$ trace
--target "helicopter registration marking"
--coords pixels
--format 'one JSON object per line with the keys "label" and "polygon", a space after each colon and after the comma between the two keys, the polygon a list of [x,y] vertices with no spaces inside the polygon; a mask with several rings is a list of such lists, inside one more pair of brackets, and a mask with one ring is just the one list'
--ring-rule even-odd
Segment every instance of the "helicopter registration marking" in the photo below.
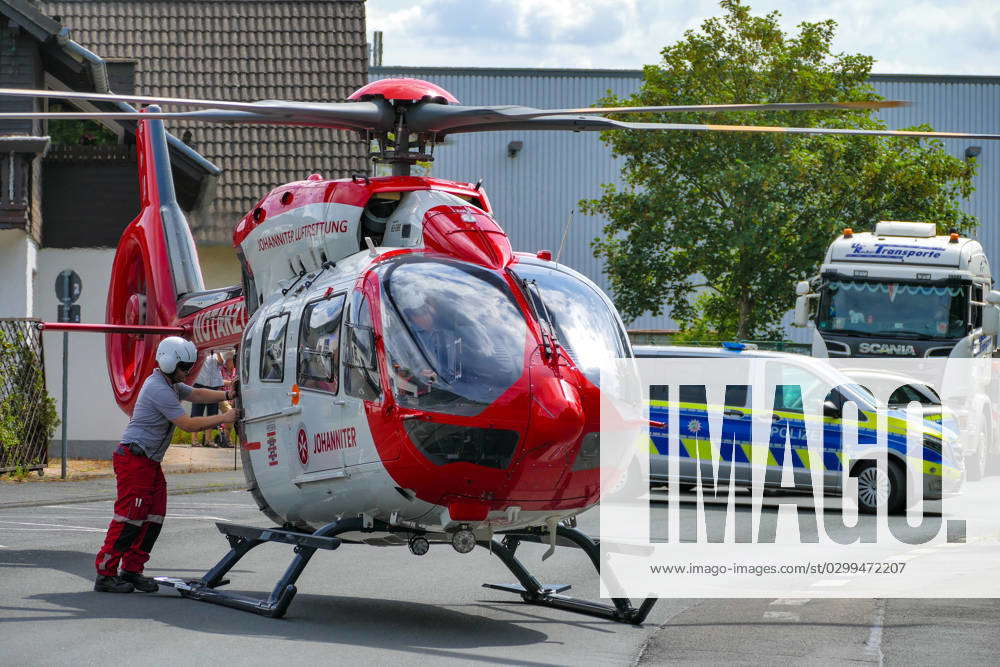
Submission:
{"label": "helicopter registration marking", "polygon": [[267,449],[268,466],[274,466],[278,465],[278,455],[275,424],[272,422],[267,425],[266,435]]}

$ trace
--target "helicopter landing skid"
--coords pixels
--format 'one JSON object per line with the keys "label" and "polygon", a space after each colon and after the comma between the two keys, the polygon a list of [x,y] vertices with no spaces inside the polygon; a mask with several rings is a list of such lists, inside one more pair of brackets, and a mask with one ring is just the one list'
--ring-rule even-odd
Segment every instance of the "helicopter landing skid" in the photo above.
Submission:
{"label": "helicopter landing skid", "polygon": [[[657,601],[654,597],[646,598],[638,608],[633,607],[628,598],[612,598],[612,605],[559,595],[563,591],[570,589],[569,585],[542,585],[514,555],[521,541],[548,543],[548,535],[539,528],[505,533],[501,543],[495,540],[481,541],[477,543],[498,556],[518,580],[519,584],[482,584],[487,588],[519,594],[526,603],[553,607],[635,625],[641,625]],[[557,543],[574,546],[583,549],[596,569],[600,570],[600,544],[579,530],[558,524],[556,531]]]}
{"label": "helicopter landing skid", "polygon": [[[335,535],[345,532],[359,530],[372,530],[363,526],[362,519],[342,520],[330,523],[313,533],[307,533],[275,528],[268,529],[231,524],[217,523],[217,527],[226,537],[232,549],[216,565],[200,579],[186,580],[168,577],[155,577],[158,583],[175,588],[183,597],[221,605],[254,613],[273,618],[281,618],[287,610],[297,591],[294,584],[317,549],[334,550],[342,543]],[[294,545],[296,556],[269,596],[263,599],[215,590],[219,587],[229,583],[224,577],[235,564],[252,549],[267,542],[278,542]]]}

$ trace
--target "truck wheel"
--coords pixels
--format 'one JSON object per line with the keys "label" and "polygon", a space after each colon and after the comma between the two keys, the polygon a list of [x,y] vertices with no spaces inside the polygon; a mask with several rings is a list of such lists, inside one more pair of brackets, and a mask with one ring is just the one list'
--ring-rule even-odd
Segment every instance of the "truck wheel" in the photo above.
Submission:
{"label": "truck wheel", "polygon": [[987,453],[986,466],[986,476],[993,476],[1000,475],[1000,452],[993,451]]}
{"label": "truck wheel", "polygon": [[966,479],[969,481],[979,481],[986,475],[987,457],[987,439],[981,429],[977,439],[976,448],[970,457],[966,458]]}
{"label": "truck wheel", "polygon": [[888,514],[894,514],[904,509],[906,500],[905,474],[894,460],[889,462],[886,471],[879,470],[875,462],[865,461],[858,466],[852,475],[858,479],[858,496],[857,500],[859,511],[866,514],[875,514],[880,505],[885,506]]}

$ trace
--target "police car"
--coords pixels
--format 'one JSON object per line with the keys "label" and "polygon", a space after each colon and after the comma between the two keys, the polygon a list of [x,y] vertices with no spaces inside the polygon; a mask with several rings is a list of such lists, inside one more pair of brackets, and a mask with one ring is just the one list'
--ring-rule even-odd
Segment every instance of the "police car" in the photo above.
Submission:
{"label": "police car", "polygon": [[[713,479],[748,486],[752,480],[752,431],[755,418],[766,420],[769,434],[764,488],[780,488],[788,450],[796,489],[810,491],[814,473],[821,473],[824,493],[840,494],[845,466],[858,483],[858,508],[870,514],[882,503],[890,513],[904,510],[907,502],[906,485],[920,479],[924,499],[936,499],[959,490],[965,473],[955,433],[927,414],[922,421],[922,453],[906,457],[906,410],[890,406],[887,412],[887,471],[877,467],[876,403],[870,392],[824,361],[795,354],[761,351],[737,343],[718,348],[671,346],[633,346],[636,358],[682,359],[687,358],[750,358],[762,360],[766,374],[778,373],[774,401],[756,412],[752,409],[752,391],[750,385],[728,385],[725,392],[722,431],[727,437],[711,439],[706,391],[703,385],[679,385],[678,396],[671,396],[669,386],[653,386],[650,390],[650,420],[664,426],[650,426],[650,472],[653,483],[669,482],[669,407],[676,401],[679,419],[677,459],[681,486],[690,486]],[[804,413],[802,392],[811,387],[837,387],[826,396],[821,426]],[[852,402],[857,406],[857,444],[843,445],[845,404]],[[822,457],[809,457],[807,428],[822,438]]]}

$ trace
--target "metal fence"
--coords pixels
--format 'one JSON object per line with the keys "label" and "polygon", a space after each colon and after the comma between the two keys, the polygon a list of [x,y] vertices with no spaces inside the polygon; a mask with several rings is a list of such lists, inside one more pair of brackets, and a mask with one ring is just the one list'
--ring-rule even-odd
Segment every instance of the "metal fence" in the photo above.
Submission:
{"label": "metal fence", "polygon": [[49,441],[59,422],[53,400],[46,390],[40,320],[24,318],[0,319],[0,473],[43,469],[47,463]]}

